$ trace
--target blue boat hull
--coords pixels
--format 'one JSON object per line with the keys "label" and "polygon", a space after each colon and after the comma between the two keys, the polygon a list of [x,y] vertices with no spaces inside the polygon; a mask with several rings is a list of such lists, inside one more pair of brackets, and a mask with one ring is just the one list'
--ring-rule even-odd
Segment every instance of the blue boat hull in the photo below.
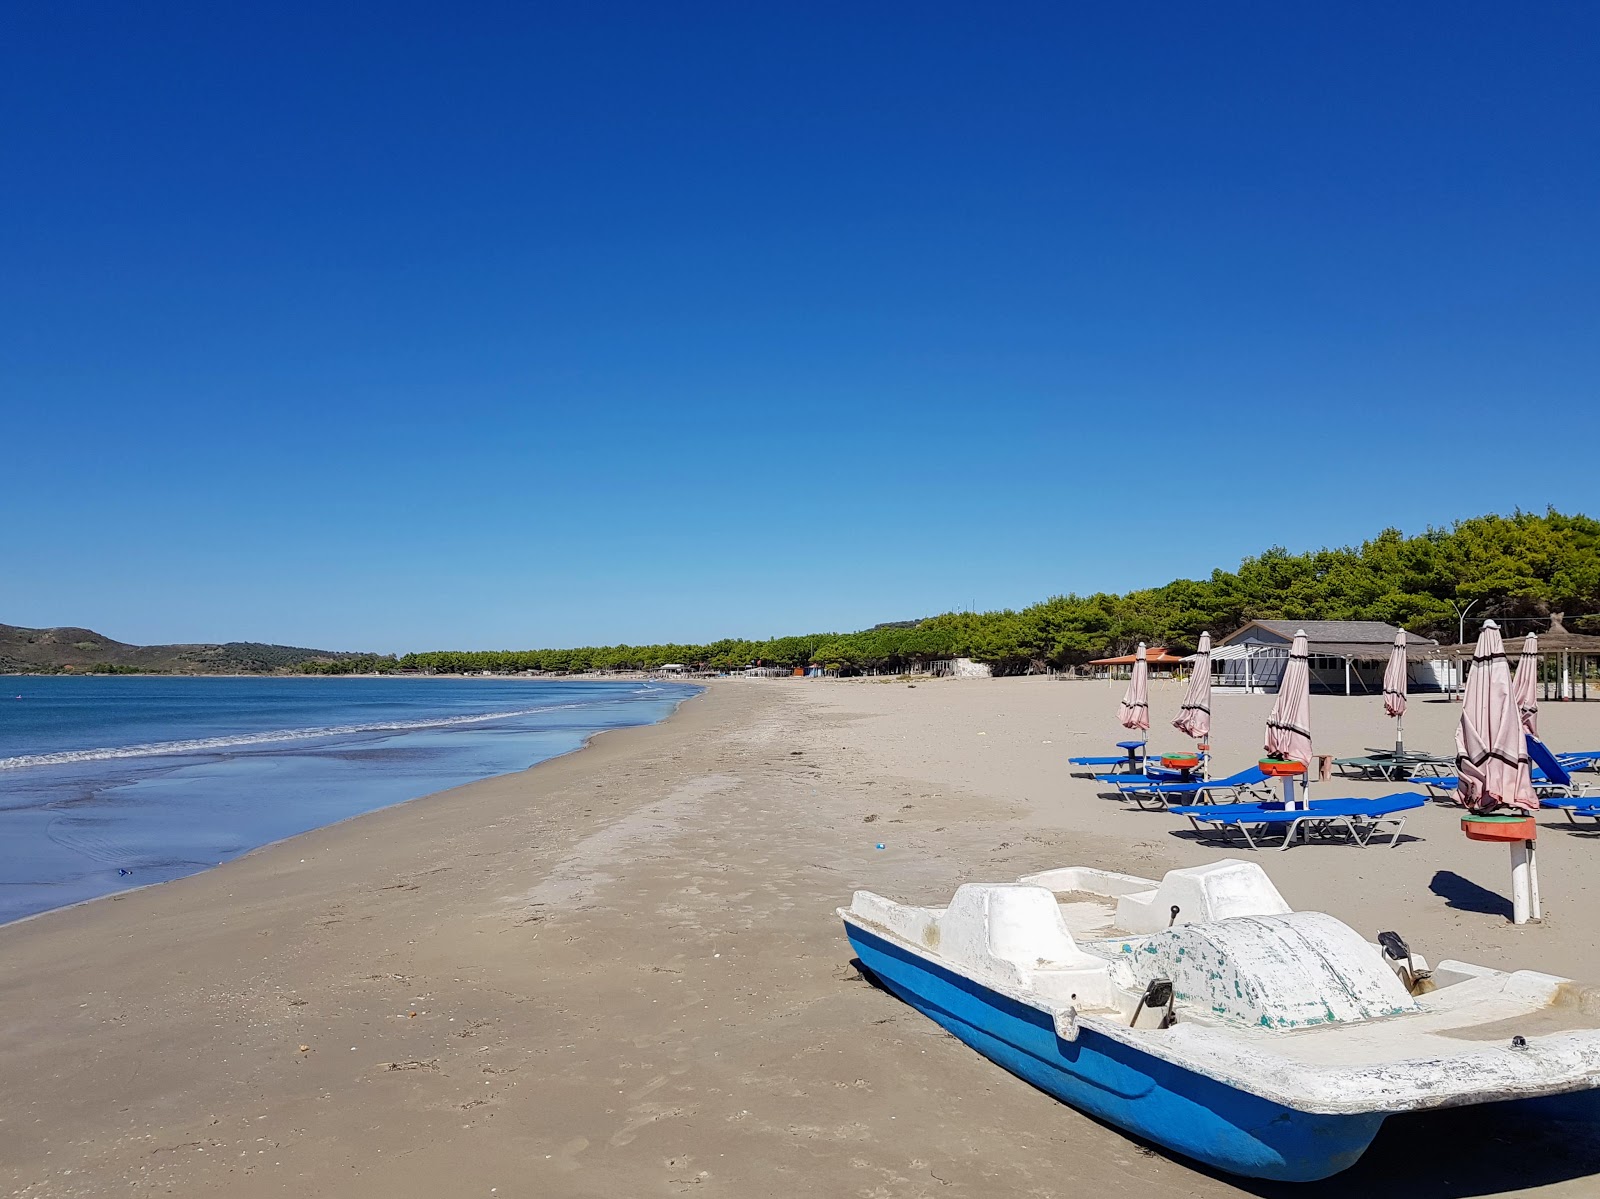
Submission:
{"label": "blue boat hull", "polygon": [[945,969],[890,942],[847,924],[847,933],[862,965],[886,988],[988,1058],[1052,1096],[1095,1117],[1192,1159],[1237,1175],[1283,1181],[1315,1181],[1350,1167],[1370,1145],[1386,1114],[1320,1115],[1293,1110],[1182,1068],[1084,1027],[1071,1043],[1058,1036],[1051,1016]]}

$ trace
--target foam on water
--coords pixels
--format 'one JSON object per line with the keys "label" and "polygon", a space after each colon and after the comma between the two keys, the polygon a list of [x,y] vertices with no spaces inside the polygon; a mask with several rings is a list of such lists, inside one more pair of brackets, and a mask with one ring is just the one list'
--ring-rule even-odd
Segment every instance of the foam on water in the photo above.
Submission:
{"label": "foam on water", "polygon": [[548,712],[586,706],[575,703],[459,716],[276,730],[255,733],[16,756],[0,759],[0,770],[197,752],[368,733],[446,728],[535,715]]}
{"label": "foam on water", "polygon": [[285,837],[484,777],[516,771],[579,748],[597,731],[658,721],[698,688],[674,684],[582,683],[543,679],[252,679],[101,677],[51,677],[7,680],[0,708],[0,923],[125,889],[190,875]]}

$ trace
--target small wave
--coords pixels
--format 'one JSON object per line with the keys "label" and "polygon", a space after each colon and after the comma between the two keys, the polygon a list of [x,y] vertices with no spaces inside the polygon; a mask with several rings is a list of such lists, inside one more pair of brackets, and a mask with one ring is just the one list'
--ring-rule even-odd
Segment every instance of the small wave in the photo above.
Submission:
{"label": "small wave", "polygon": [[57,818],[46,827],[46,834],[52,842],[92,860],[115,867],[125,867],[135,865],[140,855],[131,847],[120,845],[111,837],[93,830],[93,826],[68,818]]}
{"label": "small wave", "polygon": [[456,716],[266,731],[255,733],[16,756],[0,759],[0,770],[178,754],[378,732],[394,732],[451,727],[540,714],[558,710],[588,706],[579,702],[524,709]]}

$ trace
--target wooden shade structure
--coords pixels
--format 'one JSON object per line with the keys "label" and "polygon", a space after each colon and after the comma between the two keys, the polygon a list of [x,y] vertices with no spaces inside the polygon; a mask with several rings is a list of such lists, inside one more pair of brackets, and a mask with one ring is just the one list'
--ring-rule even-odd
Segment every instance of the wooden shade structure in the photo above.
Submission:
{"label": "wooden shade structure", "polygon": [[[1170,653],[1166,647],[1151,647],[1146,650],[1146,661],[1150,667],[1183,665],[1184,657]],[[1136,653],[1120,656],[1091,660],[1088,664],[1094,666],[1131,666],[1137,659]]]}

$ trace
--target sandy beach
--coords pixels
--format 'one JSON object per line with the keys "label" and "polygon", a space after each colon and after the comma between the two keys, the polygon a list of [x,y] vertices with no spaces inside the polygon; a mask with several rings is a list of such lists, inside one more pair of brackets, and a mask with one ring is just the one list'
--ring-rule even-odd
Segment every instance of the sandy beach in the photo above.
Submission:
{"label": "sandy beach", "polygon": [[[1506,1135],[1483,1117],[1449,1113],[1393,1120],[1358,1167],[1326,1184],[1285,1188],[1215,1177],[1092,1121],[1015,1079],[856,975],[834,910],[859,886],[921,902],[943,901],[958,884],[1082,862],[1147,875],[1224,856],[1186,836],[1181,820],[1102,798],[1065,761],[1114,742],[1117,684],[1030,679],[893,682],[719,681],[664,724],[606,734],[578,754],[354,819],[259,851],[208,873],[0,928],[0,1193],[31,1198],[124,1194],[264,1196],[898,1196],[1593,1195],[1600,1192],[1600,1141]],[[1463,840],[1450,809],[1415,812],[1397,849],[1317,845],[1256,855],[1293,906],[1328,910],[1369,935],[1395,927],[1422,953],[1600,980],[1600,940],[1593,932],[1600,836],[1568,833],[1550,812],[1539,845],[1546,920],[1520,929],[1509,924],[1505,852]],[[1392,739],[1377,698],[1316,697],[1312,712],[1318,751],[1347,755]],[[1254,761],[1270,697],[1217,696],[1213,743],[1223,771]],[[1555,747],[1600,748],[1600,706],[1547,704],[1540,718]],[[1457,707],[1413,696],[1407,743],[1448,753]],[[1156,745],[1186,743],[1169,729],[1182,689],[1158,680],[1151,695]],[[1316,794],[1383,795],[1382,784],[1328,783]]]}

